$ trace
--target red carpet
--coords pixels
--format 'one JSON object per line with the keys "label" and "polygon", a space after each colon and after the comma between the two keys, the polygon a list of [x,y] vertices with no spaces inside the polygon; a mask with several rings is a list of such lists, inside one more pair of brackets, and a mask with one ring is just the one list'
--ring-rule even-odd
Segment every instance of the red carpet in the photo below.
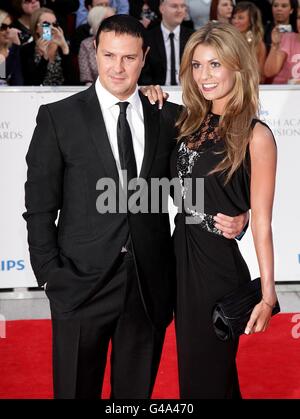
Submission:
{"label": "red carpet", "polygon": [[[298,314],[298,325],[292,322],[293,314],[281,314],[272,318],[271,325],[266,333],[249,336],[243,336],[240,342],[238,358],[238,364],[241,388],[244,398],[270,398],[293,399],[300,398],[300,318]],[[49,320],[35,320],[31,321],[8,321],[6,327],[6,338],[0,339],[0,398],[20,399],[45,398],[52,398],[51,365],[51,326]],[[174,332],[174,328],[172,324],[168,330],[162,359],[154,391],[153,398],[178,398],[178,383]],[[109,381],[107,372],[104,385],[103,398],[109,398]]]}

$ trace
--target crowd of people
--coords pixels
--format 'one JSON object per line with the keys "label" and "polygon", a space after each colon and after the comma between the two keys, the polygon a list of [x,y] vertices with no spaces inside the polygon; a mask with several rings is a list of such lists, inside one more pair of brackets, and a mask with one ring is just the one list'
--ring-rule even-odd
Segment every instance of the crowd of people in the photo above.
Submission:
{"label": "crowd of people", "polygon": [[0,0],[0,63],[5,65],[5,72],[1,72],[0,85],[28,85],[32,86],[47,85],[87,85],[93,83],[97,77],[94,42],[95,33],[102,20],[114,14],[129,14],[139,19],[147,30],[148,42],[151,48],[138,84],[180,85],[179,74],[179,67],[184,48],[191,34],[210,20],[231,23],[244,35],[249,46],[249,52],[255,55],[260,75],[260,83],[271,84],[295,84],[300,82],[300,3],[296,0],[239,1],[231,0],[11,0]]}

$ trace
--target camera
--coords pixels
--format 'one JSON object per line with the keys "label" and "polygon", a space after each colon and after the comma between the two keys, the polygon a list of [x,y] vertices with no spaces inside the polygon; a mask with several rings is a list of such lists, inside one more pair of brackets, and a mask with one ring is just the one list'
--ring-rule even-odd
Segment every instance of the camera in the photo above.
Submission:
{"label": "camera", "polygon": [[43,23],[42,26],[42,39],[46,41],[51,41],[52,37],[52,33],[51,26],[49,23]]}
{"label": "camera", "polygon": [[290,24],[284,25],[285,24],[281,24],[279,25],[278,26],[278,31],[281,33],[292,32],[292,26]]}
{"label": "camera", "polygon": [[147,19],[151,21],[155,20],[157,18],[157,14],[156,16],[155,12],[154,12],[149,9],[145,9],[147,10],[143,10],[141,14],[141,18],[143,19],[143,18]]}

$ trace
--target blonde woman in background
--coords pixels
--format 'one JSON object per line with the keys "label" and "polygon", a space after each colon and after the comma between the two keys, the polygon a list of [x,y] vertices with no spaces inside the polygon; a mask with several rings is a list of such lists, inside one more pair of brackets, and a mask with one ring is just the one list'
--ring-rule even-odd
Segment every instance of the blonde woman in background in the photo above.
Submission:
{"label": "blonde woman in background", "polygon": [[88,18],[88,23],[91,28],[91,36],[82,41],[80,47],[78,59],[80,75],[80,81],[88,86],[96,80],[98,76],[98,72],[96,60],[96,56],[94,44],[94,37],[101,22],[105,19],[115,14],[115,10],[111,7],[95,6],[89,11]]}
{"label": "blonde woman in background", "polygon": [[5,11],[0,9],[0,78],[0,85],[23,85],[23,79],[21,71],[21,67],[19,53],[19,48],[20,42],[19,35],[20,31],[16,28],[12,28],[12,19],[10,15]]}
{"label": "blonde woman in background", "polygon": [[[39,8],[33,12],[30,23],[31,31],[34,41],[22,46],[21,51],[21,58],[24,81],[24,85],[35,86],[43,85],[46,86],[53,86],[68,85],[72,84],[71,80],[72,70],[72,65],[69,52],[69,47],[64,35],[62,28],[58,25],[56,16],[52,10],[47,8]],[[46,25],[50,30],[49,39],[44,38],[43,28]]]}
{"label": "blonde woman in background", "polygon": [[[178,354],[180,396],[185,399],[196,398],[229,399],[241,397],[236,366],[237,340],[220,341],[213,330],[212,311],[215,303],[224,296],[250,280],[250,273],[234,238],[228,239],[222,233],[215,216],[221,213],[234,217],[251,209],[251,228],[260,270],[263,298],[254,308],[245,330],[246,334],[261,332],[267,328],[276,299],[274,280],[274,264],[271,223],[276,171],[276,146],[271,130],[258,119],[258,97],[259,77],[255,58],[248,51],[246,40],[231,24],[210,22],[191,36],[185,48],[182,60],[180,74],[185,108],[178,121],[179,139],[171,158],[171,178],[179,177],[182,187],[182,196],[185,212],[178,213],[175,219],[174,244],[176,259],[177,297],[175,320]],[[190,195],[195,198],[197,179],[204,179],[204,207],[199,210],[189,210],[186,192],[191,188]],[[192,179],[189,184],[184,183],[186,179]]]}
{"label": "blonde woman in background", "polygon": [[234,13],[232,19],[232,23],[245,37],[249,46],[251,51],[257,59],[260,76],[260,82],[262,83],[264,80],[264,66],[266,58],[266,48],[263,40],[264,36],[264,32],[262,22],[261,13],[259,9],[252,3],[247,1],[238,3],[234,10]]}

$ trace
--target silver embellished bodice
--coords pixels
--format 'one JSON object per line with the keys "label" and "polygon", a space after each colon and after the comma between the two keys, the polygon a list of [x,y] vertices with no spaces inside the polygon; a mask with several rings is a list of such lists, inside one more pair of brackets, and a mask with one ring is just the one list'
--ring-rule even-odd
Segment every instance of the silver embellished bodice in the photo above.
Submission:
{"label": "silver embellished bodice", "polygon": [[[184,180],[192,175],[193,168],[197,160],[199,160],[204,153],[220,140],[218,133],[218,128],[219,116],[209,113],[197,131],[184,139],[179,146],[176,167],[181,186],[181,191],[182,199],[185,200],[187,195],[188,189],[192,185]],[[214,222],[213,215],[200,212],[191,209],[185,205],[185,211],[194,218],[201,227],[210,232],[221,235],[223,233],[214,226]]]}

